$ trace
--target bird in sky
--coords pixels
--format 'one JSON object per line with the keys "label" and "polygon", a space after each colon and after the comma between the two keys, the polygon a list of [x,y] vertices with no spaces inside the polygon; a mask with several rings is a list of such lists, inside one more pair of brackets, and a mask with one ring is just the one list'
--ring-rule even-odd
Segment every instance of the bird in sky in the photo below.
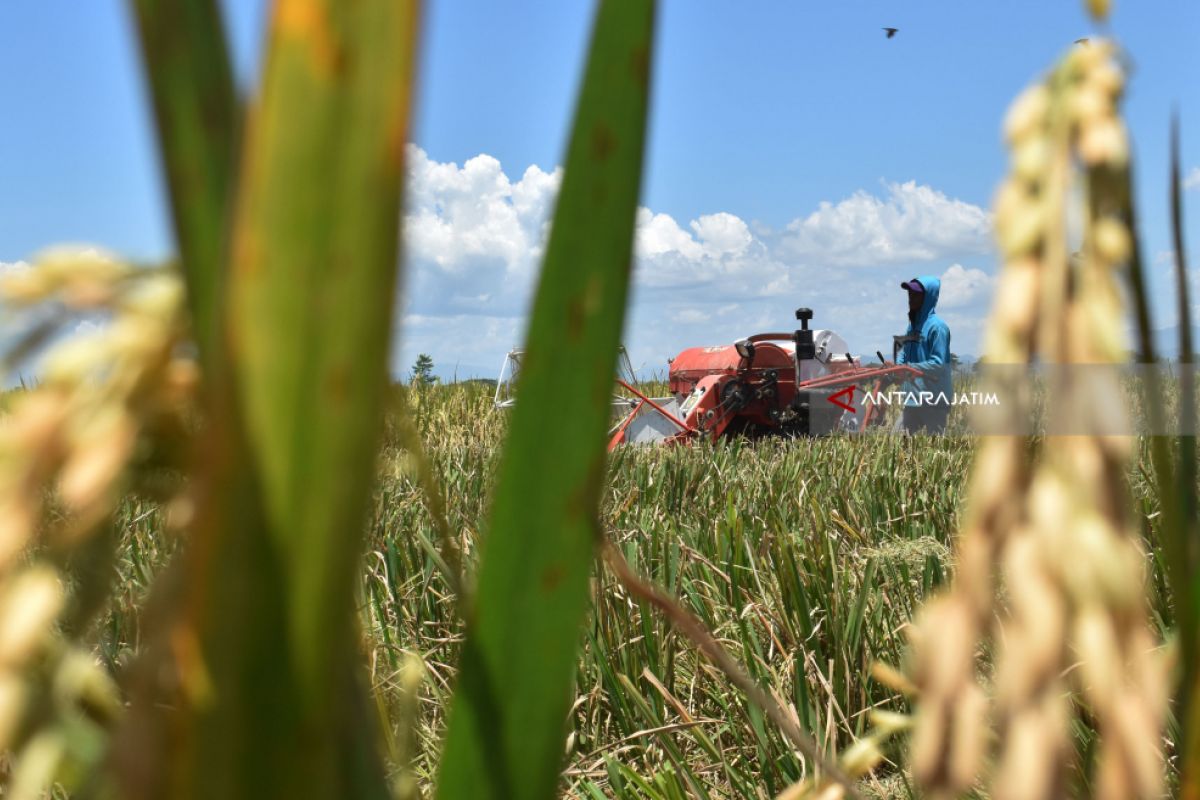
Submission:
{"label": "bird in sky", "polygon": [[1089,38],[1088,37],[1084,37],[1075,40],[1076,45],[1077,44],[1085,44],[1089,42]]}
{"label": "bird in sky", "polygon": [[898,31],[898,29],[893,27],[885,27],[881,28],[886,32],[886,38],[890,39],[893,38]]}

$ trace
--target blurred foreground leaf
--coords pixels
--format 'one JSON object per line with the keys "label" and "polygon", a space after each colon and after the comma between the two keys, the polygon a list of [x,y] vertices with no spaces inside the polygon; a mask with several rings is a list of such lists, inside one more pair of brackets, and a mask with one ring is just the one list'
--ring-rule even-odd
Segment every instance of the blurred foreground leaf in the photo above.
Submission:
{"label": "blurred foreground leaf", "polygon": [[187,285],[193,327],[203,362],[209,367],[219,346],[220,304],[224,287],[226,234],[231,187],[235,176],[239,107],[219,10],[214,0],[130,0],[138,27],[176,236]]}
{"label": "blurred foreground leaf", "polygon": [[402,163],[407,134],[412,51],[416,24],[414,0],[368,0],[349,4],[326,0],[285,0],[276,6],[262,104],[251,113],[235,222],[230,327],[238,373],[237,384],[253,457],[261,473],[269,524],[286,571],[292,653],[305,694],[322,692],[329,678],[329,643],[347,635],[366,504],[373,484],[377,441],[381,428],[397,264]]}
{"label": "blurred foreground leaf", "polygon": [[608,0],[600,4],[566,160],[566,167],[530,324],[517,404],[502,460],[489,531],[484,544],[474,609],[468,613],[467,634],[439,778],[439,798],[553,798],[564,753],[564,732],[595,547],[595,518],[605,473],[605,434],[611,414],[612,379],[625,310],[643,152],[653,19],[653,0]]}
{"label": "blurred foreground leaf", "polygon": [[[269,51],[259,103],[249,112],[234,209],[218,208],[215,181],[197,181],[190,170],[217,165],[194,109],[177,110],[182,97],[204,95],[205,68],[228,69],[211,23],[218,19],[211,3],[172,5],[140,0],[146,31],[175,31],[183,8],[203,22],[189,62],[149,35],[143,37],[149,71],[165,66],[155,88],[181,251],[199,277],[191,285],[218,317],[213,340],[228,349],[210,380],[205,437],[193,490],[192,542],[176,578],[180,581],[158,624],[160,657],[175,668],[173,681],[143,677],[132,718],[116,755],[126,792],[133,796],[286,798],[387,797],[387,791],[360,669],[353,601],[385,398],[397,262],[401,185],[416,26],[416,0],[280,0],[273,10]],[[231,242],[229,279],[222,284],[215,266],[223,241]],[[214,227],[216,218],[233,221],[228,237]],[[176,709],[161,710],[164,693]]]}

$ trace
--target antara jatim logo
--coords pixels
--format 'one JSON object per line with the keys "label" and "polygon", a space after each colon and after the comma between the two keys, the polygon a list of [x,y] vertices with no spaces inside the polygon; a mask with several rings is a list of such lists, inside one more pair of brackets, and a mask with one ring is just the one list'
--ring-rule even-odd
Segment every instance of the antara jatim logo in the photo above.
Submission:
{"label": "antara jatim logo", "polygon": [[[829,402],[849,412],[854,413],[858,410],[853,406],[855,385],[850,385],[826,398]],[[845,401],[839,400],[843,397],[846,397]]]}

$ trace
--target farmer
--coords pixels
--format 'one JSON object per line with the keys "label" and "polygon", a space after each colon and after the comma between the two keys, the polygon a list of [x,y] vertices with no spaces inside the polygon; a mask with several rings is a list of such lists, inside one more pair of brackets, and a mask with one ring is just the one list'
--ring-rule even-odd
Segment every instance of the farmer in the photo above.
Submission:
{"label": "farmer", "polygon": [[906,364],[921,371],[923,376],[905,382],[900,389],[906,394],[902,420],[905,431],[909,433],[921,432],[940,433],[944,430],[950,409],[950,399],[953,395],[950,358],[950,332],[948,326],[934,311],[939,296],[940,280],[932,276],[923,276],[900,284],[907,291],[909,324],[906,334],[915,338],[905,343],[897,357],[897,364]]}

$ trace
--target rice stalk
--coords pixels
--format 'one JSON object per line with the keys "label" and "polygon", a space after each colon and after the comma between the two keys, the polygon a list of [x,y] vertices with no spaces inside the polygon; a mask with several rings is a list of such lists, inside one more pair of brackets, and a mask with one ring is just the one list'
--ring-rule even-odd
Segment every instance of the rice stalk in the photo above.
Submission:
{"label": "rice stalk", "polygon": [[[1128,515],[1126,468],[1133,451],[1128,437],[1107,435],[1120,386],[1083,381],[1069,364],[1119,362],[1125,355],[1112,323],[1123,315],[1117,277],[1133,256],[1127,193],[1128,142],[1115,108],[1124,84],[1112,44],[1096,40],[1074,48],[1044,83],[1025,92],[1010,109],[1005,132],[1013,154],[1013,172],[998,194],[996,228],[1005,262],[987,335],[988,358],[1000,363],[1049,362],[1057,398],[1051,414],[1069,414],[1094,432],[1077,436],[1046,436],[1036,447],[1016,437],[990,437],[982,443],[974,471],[951,591],[924,606],[913,628],[910,673],[920,697],[910,752],[914,776],[934,794],[961,795],[982,779],[996,798],[1053,798],[1071,792],[1072,724],[1082,714],[1093,720],[1100,738],[1094,764],[1078,764],[1082,783],[1094,796],[1111,798],[1158,797],[1165,772],[1160,740],[1166,703],[1165,665],[1146,621],[1144,559]],[[1083,195],[1082,253],[1072,256],[1067,220],[1073,182]],[[977,674],[979,646],[992,650],[995,668],[985,689]],[[996,760],[985,775],[989,752]]]}

